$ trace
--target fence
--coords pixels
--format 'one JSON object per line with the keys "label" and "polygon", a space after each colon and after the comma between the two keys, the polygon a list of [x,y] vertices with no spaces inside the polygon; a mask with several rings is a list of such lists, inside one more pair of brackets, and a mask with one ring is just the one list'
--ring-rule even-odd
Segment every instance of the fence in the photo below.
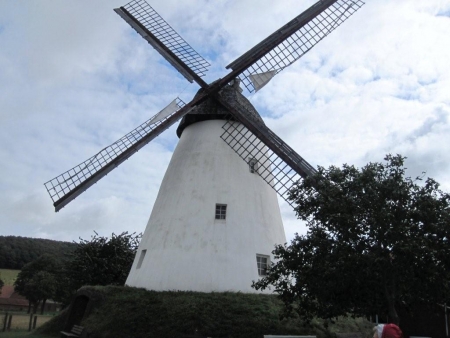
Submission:
{"label": "fence", "polygon": [[26,330],[30,331],[42,325],[49,320],[54,316],[48,315],[25,314],[11,313],[5,312],[7,313],[0,313],[1,319],[1,325],[0,330],[4,332],[7,331],[26,331]]}

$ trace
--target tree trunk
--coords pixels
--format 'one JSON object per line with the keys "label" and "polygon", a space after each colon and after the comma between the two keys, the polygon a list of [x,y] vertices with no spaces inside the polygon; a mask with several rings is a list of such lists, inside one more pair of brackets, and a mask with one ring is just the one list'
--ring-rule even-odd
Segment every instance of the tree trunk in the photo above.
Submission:
{"label": "tree trunk", "polygon": [[30,299],[29,302],[27,314],[30,314],[31,313],[31,309],[32,303]]}
{"label": "tree trunk", "polygon": [[[384,288],[385,294],[388,304],[388,312],[389,322],[394,324],[399,325],[399,317],[397,312],[395,308],[396,293],[395,292],[395,275],[396,274],[392,273],[388,276],[385,269],[384,271],[383,269],[384,274],[383,278],[384,282]],[[388,282],[387,278],[389,277],[391,279],[389,284],[391,285],[391,288],[388,287]]]}
{"label": "tree trunk", "polygon": [[389,322],[397,325],[398,327],[399,323],[399,317],[395,307],[395,301],[391,298],[392,299],[388,299],[388,308],[389,306],[388,312],[389,318]]}
{"label": "tree trunk", "polygon": [[41,311],[41,316],[43,314],[46,302],[46,300],[45,298],[42,302]]}
{"label": "tree trunk", "polygon": [[40,302],[38,301],[37,301],[33,303],[33,313],[36,314],[37,310],[38,307]]}

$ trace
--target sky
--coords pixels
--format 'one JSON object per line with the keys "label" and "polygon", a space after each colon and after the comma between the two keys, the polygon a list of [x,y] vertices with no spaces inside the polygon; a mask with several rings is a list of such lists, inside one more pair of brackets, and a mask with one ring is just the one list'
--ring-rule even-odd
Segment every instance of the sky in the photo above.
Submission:
{"label": "sky", "polygon": [[[143,232],[146,225],[162,179],[178,139],[173,126],[56,214],[43,183],[80,163],[115,141],[158,112],[177,96],[188,102],[197,90],[197,85],[189,83],[112,10],[126,3],[116,0],[0,0],[0,234],[70,241],[89,238],[95,231],[104,237],[123,232]],[[407,156],[408,175],[414,177],[422,173],[437,180],[444,191],[450,192],[450,2],[446,0],[366,0],[366,5],[301,59],[279,74],[258,93],[247,96],[261,114],[266,124],[314,167],[349,164],[360,167],[369,162],[381,162],[387,153]],[[212,64],[204,80],[210,82],[229,73],[225,66],[314,3],[310,0],[183,0],[152,0],[150,4],[186,41]],[[307,230],[284,201],[279,200],[287,239],[292,239],[295,233],[305,234]]]}

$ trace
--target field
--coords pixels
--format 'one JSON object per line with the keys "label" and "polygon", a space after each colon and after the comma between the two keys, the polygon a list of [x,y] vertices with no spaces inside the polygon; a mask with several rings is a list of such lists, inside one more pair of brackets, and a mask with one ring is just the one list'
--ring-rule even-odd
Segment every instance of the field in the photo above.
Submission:
{"label": "field", "polygon": [[[26,314],[13,313],[9,313],[12,315],[10,330],[11,328],[11,331],[18,330],[28,330],[29,327],[30,315]],[[36,327],[40,327],[43,324],[50,320],[54,316],[42,315],[37,315],[36,326]],[[0,313],[0,324],[3,326],[5,318],[5,314],[4,313]]]}
{"label": "field", "polygon": [[3,338],[17,338],[21,337],[28,338],[46,338],[55,337],[53,336],[52,336],[36,334],[32,332],[31,333],[24,331],[26,332],[17,332],[13,331],[11,332],[0,332],[0,337]]}
{"label": "field", "polygon": [[16,278],[20,270],[1,269],[0,270],[0,279],[3,280],[4,284],[7,285],[13,285]]}

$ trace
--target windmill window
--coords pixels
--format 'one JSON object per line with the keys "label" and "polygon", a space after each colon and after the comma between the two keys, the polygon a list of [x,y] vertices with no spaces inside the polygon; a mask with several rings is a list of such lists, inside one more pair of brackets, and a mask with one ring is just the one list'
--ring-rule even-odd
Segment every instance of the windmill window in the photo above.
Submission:
{"label": "windmill window", "polygon": [[249,171],[252,173],[257,173],[258,171],[258,161],[254,158],[250,158],[252,159],[249,159],[248,163],[249,167]]}
{"label": "windmill window", "polygon": [[143,261],[145,257],[146,253],[147,250],[142,250],[140,254],[139,260],[137,265],[136,269],[140,269]]}
{"label": "windmill window", "polygon": [[216,204],[215,215],[215,219],[220,220],[225,220],[226,218],[226,213],[227,205],[223,204]]}
{"label": "windmill window", "polygon": [[270,261],[270,256],[257,254],[256,257],[258,273],[259,276],[266,276],[269,267]]}

